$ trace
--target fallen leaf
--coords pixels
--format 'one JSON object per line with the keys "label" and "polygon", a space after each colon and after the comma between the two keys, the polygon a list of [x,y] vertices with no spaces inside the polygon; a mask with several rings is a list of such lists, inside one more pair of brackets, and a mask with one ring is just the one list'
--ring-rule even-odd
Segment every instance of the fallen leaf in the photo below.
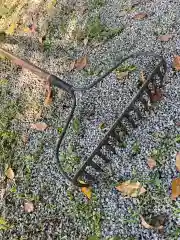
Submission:
{"label": "fallen leaf", "polygon": [[69,70],[70,71],[71,71],[75,69],[75,62],[77,61],[73,61],[70,63]]}
{"label": "fallen leaf", "polygon": [[[92,187],[81,187],[81,190],[84,195],[90,200],[92,196]],[[81,180],[79,180],[80,183],[85,184],[85,182]]]}
{"label": "fallen leaf", "polygon": [[176,178],[172,180],[172,189],[171,198],[172,200],[176,200],[177,197],[180,196],[180,178]]}
{"label": "fallen leaf", "polygon": [[22,30],[26,33],[32,32],[31,31],[29,27],[28,27],[26,27]]}
{"label": "fallen leaf", "polygon": [[74,69],[81,70],[87,66],[87,62],[88,62],[87,56],[85,56],[81,58],[72,62],[70,65],[70,71],[72,71]]}
{"label": "fallen leaf", "polygon": [[133,15],[133,19],[138,20],[143,20],[143,19],[148,17],[148,14],[146,13],[140,12],[142,13],[139,13],[134,16]]}
{"label": "fallen leaf", "polygon": [[180,153],[179,151],[176,155],[176,167],[179,172],[180,172]]}
{"label": "fallen leaf", "polygon": [[120,80],[128,76],[129,74],[129,72],[127,71],[125,72],[116,72],[116,76],[118,80]]}
{"label": "fallen leaf", "polygon": [[13,180],[15,176],[14,172],[10,166],[7,170],[5,176],[6,174],[6,177],[12,180]]}
{"label": "fallen leaf", "polygon": [[12,35],[13,35],[15,30],[17,26],[17,24],[13,23],[12,23],[6,32],[7,34]]}
{"label": "fallen leaf", "polygon": [[47,90],[47,95],[44,102],[45,105],[50,105],[52,103],[53,97],[52,87],[49,86]]}
{"label": "fallen leaf", "polygon": [[27,143],[29,139],[29,138],[28,134],[23,134],[22,136],[22,140],[24,144],[28,144]]}
{"label": "fallen leaf", "polygon": [[31,124],[31,128],[36,130],[43,131],[46,129],[47,129],[48,125],[46,123],[42,122],[37,122],[39,123]]}
{"label": "fallen leaf", "polygon": [[152,169],[156,166],[156,162],[153,158],[149,158],[147,162],[148,165],[150,169]]}
{"label": "fallen leaf", "polygon": [[145,83],[147,80],[145,76],[145,75],[144,71],[141,71],[140,74],[140,81],[143,83]]}
{"label": "fallen leaf", "polygon": [[180,121],[178,122],[176,122],[176,126],[179,127],[180,127]]}
{"label": "fallen leaf", "polygon": [[163,42],[166,42],[170,40],[173,36],[172,34],[166,34],[168,35],[163,35],[159,36],[159,38],[158,39]]}
{"label": "fallen leaf", "polygon": [[90,187],[82,187],[81,190],[85,196],[89,199],[91,199],[92,195],[92,188]]}
{"label": "fallen leaf", "polygon": [[118,186],[116,186],[116,189],[121,192],[122,192],[123,195],[126,195],[130,197],[136,197],[146,192],[145,188],[140,184],[142,183],[136,182],[132,182],[129,180],[124,182]]}
{"label": "fallen leaf", "polygon": [[153,226],[147,223],[142,215],[140,215],[141,221],[141,225],[147,229],[153,229],[162,230],[163,229],[163,225],[159,225],[159,227],[157,223],[156,222],[156,226]]}
{"label": "fallen leaf", "polygon": [[180,56],[175,56],[174,58],[173,65],[175,69],[175,70],[180,71]]}
{"label": "fallen leaf", "polygon": [[24,211],[28,213],[30,213],[34,211],[34,206],[32,202],[28,201],[24,203]]}
{"label": "fallen leaf", "polygon": [[159,88],[158,87],[154,93],[153,91],[151,98],[152,96],[152,102],[157,102],[161,100],[163,95],[162,94],[162,90]]}

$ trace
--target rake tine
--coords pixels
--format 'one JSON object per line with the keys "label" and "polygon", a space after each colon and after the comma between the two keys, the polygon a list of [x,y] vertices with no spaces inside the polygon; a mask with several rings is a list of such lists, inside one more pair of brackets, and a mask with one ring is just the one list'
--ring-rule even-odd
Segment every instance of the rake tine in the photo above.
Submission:
{"label": "rake tine", "polygon": [[123,142],[120,137],[115,131],[115,129],[111,134],[112,137],[116,139],[119,143],[122,143]]}
{"label": "rake tine", "polygon": [[146,88],[145,89],[145,90],[148,95],[150,99],[150,102],[152,102],[152,95],[151,91],[148,87]]}
{"label": "rake tine", "polygon": [[133,108],[138,118],[141,119],[143,118],[141,113],[138,107],[134,106]]}
{"label": "rake tine", "polygon": [[128,131],[125,125],[120,122],[118,123],[120,124],[118,124],[121,129],[122,129],[125,134],[128,134]]}
{"label": "rake tine", "polygon": [[146,99],[142,97],[139,98],[141,99],[139,99],[144,106],[146,111],[148,111],[149,110],[148,105],[148,103]]}
{"label": "rake tine", "polygon": [[161,68],[158,68],[157,73],[158,77],[159,75],[160,81],[160,86],[158,87],[162,87],[163,83],[162,85],[163,81],[163,75],[160,69]]}
{"label": "rake tine", "polygon": [[133,128],[136,128],[137,126],[135,122],[132,117],[128,114],[127,113],[125,117],[127,118],[127,119],[131,124]]}
{"label": "rake tine", "polygon": [[114,147],[111,147],[113,146],[108,143],[105,144],[105,145],[109,150],[115,154],[116,154],[116,151]]}
{"label": "rake tine", "polygon": [[103,153],[99,152],[96,154],[101,158],[107,163],[109,163],[111,160],[106,157]]}
{"label": "rake tine", "polygon": [[103,172],[103,169],[93,161],[91,161],[89,165],[90,166],[97,170],[97,171],[102,172]]}
{"label": "rake tine", "polygon": [[83,171],[84,175],[87,179],[88,181],[92,182],[93,181],[94,183],[95,179],[91,174],[90,175],[87,171]]}

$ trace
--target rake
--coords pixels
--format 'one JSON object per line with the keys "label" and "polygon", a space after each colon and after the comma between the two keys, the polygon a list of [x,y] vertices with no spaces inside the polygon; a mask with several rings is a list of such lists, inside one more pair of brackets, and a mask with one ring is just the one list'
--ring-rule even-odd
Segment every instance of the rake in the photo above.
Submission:
{"label": "rake", "polygon": [[[34,65],[27,60],[23,60],[9,52],[4,49],[0,48],[0,55],[5,57],[20,67],[28,69],[39,77],[43,79],[51,85],[59,88],[64,90],[71,96],[72,100],[72,107],[69,115],[67,119],[66,123],[58,140],[56,148],[56,157],[59,168],[62,175],[68,180],[76,186],[81,187],[86,187],[93,183],[96,179],[92,174],[87,171],[89,167],[93,168],[96,172],[103,172],[103,170],[94,160],[95,157],[101,158],[105,164],[109,163],[112,160],[101,149],[105,147],[106,151],[116,154],[116,150],[111,142],[112,139],[118,142],[118,143],[122,143],[122,137],[118,133],[120,128],[124,136],[128,134],[128,130],[126,126],[126,122],[131,128],[136,128],[137,126],[135,119],[133,117],[134,113],[138,120],[143,118],[141,111],[137,106],[137,102],[138,103],[142,104],[145,111],[148,111],[149,107],[149,100],[151,104],[153,101],[153,94],[157,92],[163,85],[163,80],[164,80],[167,68],[166,62],[163,57],[151,52],[143,52],[132,54],[122,59],[115,64],[115,66],[110,69],[104,74],[96,80],[90,84],[84,87],[75,87],[60,79],[56,76]],[[66,134],[67,130],[74,115],[76,107],[76,97],[75,93],[79,91],[85,91],[89,90],[95,86],[126,61],[129,59],[140,57],[138,56],[153,57],[159,60],[157,64],[152,71],[141,85],[137,93],[124,109],[123,111],[116,120],[93,151],[91,152],[90,156],[84,158],[84,162],[79,169],[74,175],[73,177],[69,176],[64,170],[59,156],[60,154],[60,148]],[[85,183],[79,180],[83,178],[86,179]]]}

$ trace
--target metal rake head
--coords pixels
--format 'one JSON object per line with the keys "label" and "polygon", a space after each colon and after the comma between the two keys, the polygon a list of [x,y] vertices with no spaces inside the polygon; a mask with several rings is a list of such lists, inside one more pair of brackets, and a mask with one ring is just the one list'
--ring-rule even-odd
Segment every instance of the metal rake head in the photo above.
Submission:
{"label": "metal rake head", "polygon": [[[105,165],[111,161],[108,156],[102,149],[106,149],[116,155],[116,151],[113,146],[112,141],[116,141],[121,144],[123,143],[123,138],[128,134],[128,130],[127,126],[131,128],[136,128],[137,126],[136,120],[143,118],[143,114],[141,110],[138,106],[138,103],[142,105],[145,111],[148,111],[148,99],[152,104],[153,100],[153,95],[156,94],[163,85],[163,80],[165,76],[166,72],[166,63],[164,59],[160,56],[156,54],[147,52],[143,53],[139,53],[133,54],[121,60],[112,68],[108,71],[102,76],[86,87],[82,87],[78,88],[71,85],[63,81],[57,77],[41,69],[29,62],[25,60],[20,59],[12,54],[3,49],[0,48],[0,55],[2,55],[9,59],[16,64],[20,66],[28,69],[34,73],[38,76],[49,82],[49,84],[53,85],[64,90],[71,95],[73,101],[72,108],[62,132],[58,141],[56,149],[56,156],[60,171],[65,178],[75,185],[79,187],[89,186],[92,182],[96,181],[96,177],[91,174],[88,170],[89,166],[98,172],[103,172],[103,168],[96,163],[95,158],[101,158]],[[62,166],[59,156],[60,152],[60,148],[65,136],[66,132],[73,117],[76,106],[76,100],[75,91],[81,91],[88,90],[96,85],[112,72],[116,69],[127,60],[131,58],[135,58],[139,56],[152,56],[158,59],[159,61],[152,72],[151,72],[147,78],[141,85],[137,93],[129,103],[105,135],[98,145],[92,152],[89,157],[85,156],[84,162],[77,172],[71,177],[65,172]],[[85,183],[81,183],[80,179],[83,179]]]}

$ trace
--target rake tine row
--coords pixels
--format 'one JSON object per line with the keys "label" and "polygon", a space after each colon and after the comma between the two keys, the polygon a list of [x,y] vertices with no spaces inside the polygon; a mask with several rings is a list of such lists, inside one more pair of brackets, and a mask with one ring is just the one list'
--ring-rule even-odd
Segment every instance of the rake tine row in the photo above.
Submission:
{"label": "rake tine row", "polygon": [[101,158],[101,160],[102,158],[105,163],[109,163],[111,160],[105,155],[100,151],[96,154]]}
{"label": "rake tine row", "polygon": [[[148,83],[147,85],[144,89],[144,90],[130,105],[124,112],[124,113],[116,122],[113,127],[112,127],[104,138],[88,159],[87,162],[86,166],[85,165],[84,170],[79,172],[79,175],[76,175],[75,180],[76,181],[78,181],[78,177],[84,175],[87,180],[88,180],[88,184],[93,181],[93,182],[97,179],[85,170],[86,167],[87,166],[90,166],[99,172],[103,172],[103,169],[92,160],[95,156],[97,156],[102,159],[105,163],[109,163],[111,161],[101,150],[104,145],[107,150],[108,150],[114,154],[116,154],[116,151],[114,147],[109,143],[110,137],[115,140],[119,143],[123,143],[123,139],[121,139],[121,137],[118,132],[120,128],[123,133],[123,137],[127,135],[128,135],[128,130],[126,126],[121,120],[125,120],[125,123],[129,123],[130,125],[133,129],[137,127],[137,125],[134,119],[130,114],[132,112],[136,114],[137,118],[137,120],[141,120],[143,117],[142,113],[139,108],[135,105],[136,102],[140,102],[144,107],[145,111],[149,111],[148,101],[144,98],[144,94],[147,94],[150,100],[151,103],[152,101],[152,93],[148,85],[150,85]],[[156,73],[160,80],[160,86],[162,82],[164,77],[162,71],[161,73],[160,66],[156,69],[156,70],[155,74],[151,76],[151,80],[150,82],[155,90],[156,91],[157,89],[155,77]],[[164,64],[163,67],[165,68]]]}

